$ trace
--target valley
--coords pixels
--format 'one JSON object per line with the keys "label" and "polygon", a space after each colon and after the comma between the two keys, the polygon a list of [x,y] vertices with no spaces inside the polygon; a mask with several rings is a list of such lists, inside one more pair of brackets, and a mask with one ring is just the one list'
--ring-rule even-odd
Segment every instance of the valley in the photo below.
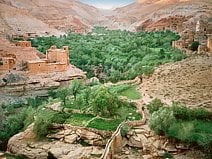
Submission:
{"label": "valley", "polygon": [[[155,159],[210,159],[212,152],[211,146],[212,124],[212,35],[212,3],[207,0],[138,0],[124,6],[120,5],[116,8],[106,10],[98,7],[108,3],[93,3],[94,6],[75,0],[51,0],[47,1],[35,0],[0,0],[0,159]],[[116,2],[110,2],[110,6],[115,6]]]}

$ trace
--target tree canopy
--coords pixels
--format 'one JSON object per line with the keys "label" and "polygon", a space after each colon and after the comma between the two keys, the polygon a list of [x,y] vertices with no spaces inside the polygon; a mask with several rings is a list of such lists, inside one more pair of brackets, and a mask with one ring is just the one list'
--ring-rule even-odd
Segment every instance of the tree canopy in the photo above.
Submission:
{"label": "tree canopy", "polygon": [[88,77],[96,76],[103,81],[110,81],[115,82],[121,80],[126,80],[134,78],[139,75],[145,73],[151,73],[155,67],[161,64],[182,60],[185,56],[182,52],[171,47],[171,42],[178,39],[180,37],[178,35],[170,31],[154,32],[140,32],[136,33],[127,31],[115,30],[108,30],[105,28],[100,27],[96,27],[93,31],[85,35],[82,35],[71,32],[66,36],[56,37],[55,36],[49,37],[41,37],[32,41],[32,45],[36,47],[39,51],[44,52],[52,45],[56,45],[57,47],[61,47],[65,45],[69,46],[70,50],[70,59],[71,63],[86,72]]}

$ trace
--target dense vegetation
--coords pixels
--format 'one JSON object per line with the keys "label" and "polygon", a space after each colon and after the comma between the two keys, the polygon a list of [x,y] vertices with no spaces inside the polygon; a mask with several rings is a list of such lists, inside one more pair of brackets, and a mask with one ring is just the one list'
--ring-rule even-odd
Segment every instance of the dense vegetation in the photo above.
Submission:
{"label": "dense vegetation", "polygon": [[[59,100],[62,101],[63,109],[61,113],[55,113],[54,111],[47,109],[40,111],[38,111],[37,118],[35,121],[34,132],[36,132],[39,137],[44,137],[48,132],[49,126],[53,123],[65,123],[73,125],[94,128],[104,130],[114,131],[119,124],[129,116],[129,114],[133,114],[133,120],[138,120],[142,117],[137,113],[136,114],[136,109],[134,105],[122,100],[117,93],[113,92],[119,87],[106,87],[103,85],[88,86],[79,81],[74,80],[71,86],[66,88],[62,88],[54,93],[51,89],[50,94],[56,99],[51,99],[55,102]],[[119,90],[120,94],[122,92]]]}
{"label": "dense vegetation", "polygon": [[32,41],[32,45],[36,47],[40,51],[45,53],[47,49],[49,49],[51,45],[55,45],[60,48],[65,45],[69,46],[70,50],[70,60],[72,64],[83,70],[87,72],[88,77],[96,76],[103,81],[110,81],[115,82],[120,80],[124,80],[131,79],[135,77],[144,73],[151,73],[156,66],[169,62],[173,62],[181,60],[186,57],[182,52],[171,47],[171,42],[178,39],[180,37],[178,35],[170,31],[158,32],[143,32],[135,33],[127,31],[113,30],[111,31],[100,27],[96,27],[92,32],[85,35],[76,34],[70,32],[67,36],[55,37],[41,37]]}
{"label": "dense vegetation", "polygon": [[206,158],[211,158],[212,150],[212,113],[205,110],[206,109],[198,108],[190,109],[178,103],[173,103],[171,107],[166,107],[160,100],[156,99],[148,106],[149,111],[152,113],[149,123],[150,128],[153,129],[156,134],[165,135],[169,137],[174,138],[180,141],[195,145],[197,145],[205,150],[206,154]]}
{"label": "dense vegetation", "polygon": [[[137,113],[134,105],[125,101],[120,98],[121,92],[127,92],[130,94],[137,93],[137,98],[139,94],[136,90],[135,86],[125,85],[121,85],[106,87],[102,84],[91,86],[85,84],[78,80],[74,80],[70,86],[71,87],[62,88],[58,90],[49,90],[50,98],[45,100],[37,97],[28,99],[28,106],[22,102],[15,104],[11,104],[3,106],[4,107],[0,106],[0,145],[7,142],[8,139],[12,136],[23,130],[33,122],[34,124],[33,131],[37,134],[39,138],[45,137],[49,132],[49,127],[54,123],[65,123],[74,125],[99,129],[104,130],[114,131],[119,124],[129,116],[129,114],[133,114],[132,120],[138,120],[142,117]],[[49,109],[50,104],[61,102],[62,106],[61,112],[57,112]],[[17,111],[19,112],[17,115]]]}

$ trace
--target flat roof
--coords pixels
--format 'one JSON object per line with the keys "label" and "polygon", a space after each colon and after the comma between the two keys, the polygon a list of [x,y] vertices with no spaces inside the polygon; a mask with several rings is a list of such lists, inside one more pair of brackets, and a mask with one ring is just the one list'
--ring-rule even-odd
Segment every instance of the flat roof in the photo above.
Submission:
{"label": "flat roof", "polygon": [[28,63],[46,63],[46,61],[44,60],[31,60],[33,61],[28,61]]}

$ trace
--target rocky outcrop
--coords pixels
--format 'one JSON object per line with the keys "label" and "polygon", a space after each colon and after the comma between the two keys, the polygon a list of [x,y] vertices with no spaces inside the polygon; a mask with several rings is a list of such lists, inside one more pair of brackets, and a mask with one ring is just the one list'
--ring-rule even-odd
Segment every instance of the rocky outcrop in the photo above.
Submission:
{"label": "rocky outcrop", "polygon": [[67,71],[44,74],[40,74],[32,76],[27,75],[26,72],[11,71],[10,73],[0,76],[0,103],[17,102],[24,101],[27,99],[26,98],[39,96],[43,97],[44,96],[48,96],[48,91],[51,89],[55,89],[60,87],[61,86],[65,86],[70,85],[71,81],[75,79],[86,79],[85,73],[79,69],[72,65],[71,64],[69,68]]}
{"label": "rocky outcrop", "polygon": [[[70,125],[55,125],[51,128],[58,132],[54,134],[49,134],[47,137],[48,140],[38,141],[36,139],[36,135],[32,131],[33,125],[32,123],[25,131],[18,134],[14,136],[9,140],[8,145],[8,151],[15,154],[24,155],[31,159],[46,159],[50,154],[58,159],[65,159],[70,158],[72,159],[87,158],[95,156],[99,156],[103,153],[103,149],[99,146],[105,145],[108,137],[109,138],[112,133],[104,131],[100,131],[93,129],[77,127],[74,127]],[[78,143],[80,139],[87,143],[91,145],[86,147],[79,144]]]}
{"label": "rocky outcrop", "polygon": [[46,135],[48,136],[46,137],[50,139],[54,139],[67,143],[72,144],[77,143],[81,140],[82,140],[88,144],[90,145],[97,146],[105,146],[108,139],[111,135],[111,132],[107,131],[102,131],[84,127],[86,128],[78,127],[64,124],[62,125],[58,125],[56,124],[51,128],[58,133]]}

